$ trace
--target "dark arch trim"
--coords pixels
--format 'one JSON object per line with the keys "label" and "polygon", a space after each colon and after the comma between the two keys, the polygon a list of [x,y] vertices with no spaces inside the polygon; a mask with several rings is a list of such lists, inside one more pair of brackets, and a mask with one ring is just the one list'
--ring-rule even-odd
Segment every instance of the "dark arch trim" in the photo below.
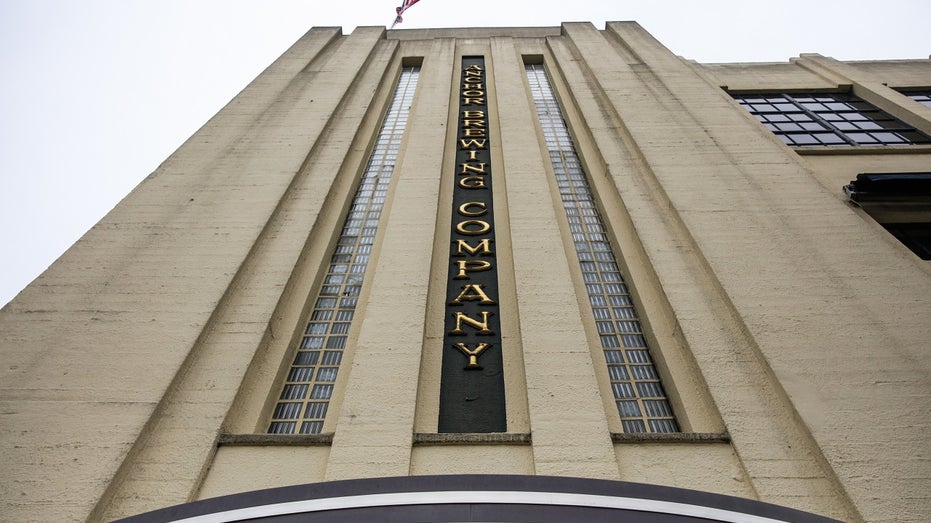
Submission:
{"label": "dark arch trim", "polygon": [[838,523],[832,519],[788,508],[741,498],[677,488],[616,481],[540,476],[475,475],[451,475],[378,478],[318,483],[255,491],[210,499],[162,509],[121,520],[125,523],[163,523],[184,521],[210,523],[242,521],[283,523],[287,522],[398,521],[519,521],[560,522],[569,520],[653,523],[743,522],[756,523]]}

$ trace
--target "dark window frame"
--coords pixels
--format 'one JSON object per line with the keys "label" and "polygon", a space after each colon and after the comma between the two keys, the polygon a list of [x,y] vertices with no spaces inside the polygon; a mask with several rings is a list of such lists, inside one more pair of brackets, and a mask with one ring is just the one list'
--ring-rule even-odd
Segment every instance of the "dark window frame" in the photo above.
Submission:
{"label": "dark window frame", "polygon": [[927,107],[931,108],[931,88],[897,88],[896,91],[913,100]]}
{"label": "dark window frame", "polygon": [[918,145],[931,145],[931,137],[851,93],[782,93],[729,94],[765,127],[771,131],[789,146],[802,148],[813,147],[897,146]]}

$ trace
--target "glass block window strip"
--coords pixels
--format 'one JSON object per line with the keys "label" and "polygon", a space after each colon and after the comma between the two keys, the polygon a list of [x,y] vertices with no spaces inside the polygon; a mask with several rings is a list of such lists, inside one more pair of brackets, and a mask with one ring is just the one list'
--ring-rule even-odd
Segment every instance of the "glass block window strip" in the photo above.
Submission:
{"label": "glass block window strip", "polygon": [[624,431],[628,433],[659,432],[678,432],[678,426],[648,349],[640,321],[617,263],[601,217],[595,206],[591,191],[560,110],[542,65],[528,64],[525,69],[572,237],[608,370],[611,386]]}
{"label": "glass block window strip", "polygon": [[733,95],[736,101],[788,145],[799,147],[822,146],[877,146],[922,144],[931,143],[931,138],[860,98],[848,93],[827,93],[823,94],[775,94]]}
{"label": "glass block window strip", "polygon": [[931,107],[931,91],[903,91],[902,94],[928,107]]}
{"label": "glass block window strip", "polygon": [[401,142],[419,75],[419,67],[408,67],[403,69],[395,92],[337,242],[304,333],[297,344],[294,360],[285,379],[279,399],[274,409],[268,432],[274,434],[315,434],[321,432],[356,308]]}

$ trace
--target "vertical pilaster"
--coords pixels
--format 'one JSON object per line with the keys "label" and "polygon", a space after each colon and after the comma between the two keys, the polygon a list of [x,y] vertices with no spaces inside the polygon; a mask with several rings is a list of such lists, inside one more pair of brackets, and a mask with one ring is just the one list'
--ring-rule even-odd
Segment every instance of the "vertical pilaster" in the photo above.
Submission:
{"label": "vertical pilaster", "polygon": [[795,64],[812,72],[826,76],[840,78],[842,84],[852,85],[853,93],[906,123],[926,133],[931,135],[931,108],[916,102],[892,88],[870,73],[860,70],[854,65],[843,63],[835,59],[812,53],[804,54],[793,60]]}

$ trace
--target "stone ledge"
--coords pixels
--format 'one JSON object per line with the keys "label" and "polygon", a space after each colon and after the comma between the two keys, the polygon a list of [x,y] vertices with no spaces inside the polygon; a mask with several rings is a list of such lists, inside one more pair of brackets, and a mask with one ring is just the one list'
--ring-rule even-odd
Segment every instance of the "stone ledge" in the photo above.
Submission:
{"label": "stone ledge", "polygon": [[729,434],[725,432],[719,433],[695,433],[682,432],[678,433],[612,433],[611,438],[613,443],[730,443],[731,440]]}
{"label": "stone ledge", "polygon": [[328,446],[332,444],[333,437],[333,433],[317,434],[234,434],[225,433],[220,435],[218,442],[218,446]]}
{"label": "stone ledge", "polygon": [[438,445],[473,445],[477,444],[494,445],[527,445],[531,444],[531,435],[528,433],[415,433],[413,436],[413,446]]}
{"label": "stone ledge", "polygon": [[931,146],[918,144],[908,145],[879,146],[834,146],[790,147],[793,151],[802,156],[823,156],[846,155],[896,154],[931,154]]}

